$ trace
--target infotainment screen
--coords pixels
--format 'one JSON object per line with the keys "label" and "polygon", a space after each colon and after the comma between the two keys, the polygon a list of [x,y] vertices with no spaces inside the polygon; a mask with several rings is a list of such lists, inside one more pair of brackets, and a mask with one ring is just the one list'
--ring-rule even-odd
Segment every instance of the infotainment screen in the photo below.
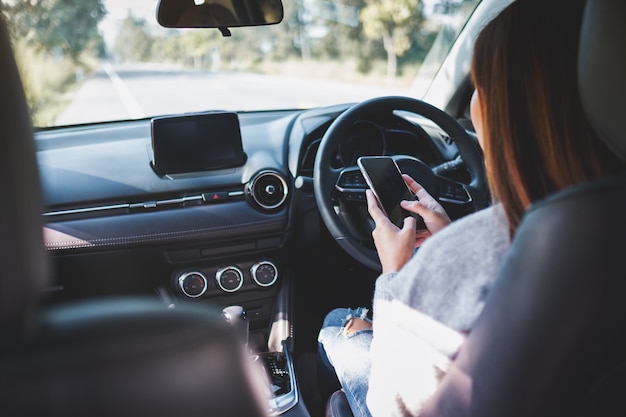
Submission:
{"label": "infotainment screen", "polygon": [[207,112],[173,116],[154,117],[151,122],[153,170],[160,175],[191,173],[242,166],[246,160],[246,155],[243,150],[239,120],[237,113],[227,112]]}

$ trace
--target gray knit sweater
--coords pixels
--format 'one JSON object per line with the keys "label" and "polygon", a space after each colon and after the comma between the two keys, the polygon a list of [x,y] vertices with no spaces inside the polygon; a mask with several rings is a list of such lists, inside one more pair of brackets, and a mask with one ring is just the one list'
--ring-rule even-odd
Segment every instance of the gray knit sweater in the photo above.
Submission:
{"label": "gray knit sweater", "polygon": [[463,341],[463,333],[469,331],[484,306],[486,296],[510,245],[508,225],[502,206],[498,204],[457,220],[426,241],[409,262],[398,273],[384,274],[377,279],[373,305],[373,338],[371,348],[372,367],[367,398],[368,407],[374,417],[385,416],[418,415],[424,403],[436,389],[440,377]]}

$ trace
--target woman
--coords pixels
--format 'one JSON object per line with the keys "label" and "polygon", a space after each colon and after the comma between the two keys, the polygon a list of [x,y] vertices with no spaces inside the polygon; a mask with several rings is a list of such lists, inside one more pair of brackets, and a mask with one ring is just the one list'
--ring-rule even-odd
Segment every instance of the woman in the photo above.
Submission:
{"label": "woman", "polygon": [[[451,224],[444,210],[412,179],[405,177],[408,186],[417,194],[419,201],[401,203],[403,207],[422,216],[428,228],[427,236],[415,233],[415,219],[407,217],[401,230],[395,227],[379,209],[374,196],[368,191],[368,210],[376,224],[373,236],[383,270],[376,282],[373,304],[373,321],[367,320],[367,310],[337,309],[328,314],[319,335],[320,357],[337,375],[355,416],[418,415],[424,403],[436,389],[441,376],[479,314],[524,212],[534,202],[561,189],[622,170],[622,165],[595,135],[584,116],[578,95],[576,66],[579,32],[584,0],[568,1],[568,13],[564,15],[561,3],[538,0],[515,0],[482,30],[476,41],[471,71],[475,91],[470,104],[472,121],[484,152],[488,179],[495,202],[491,207],[463,218]],[[422,246],[413,256],[415,245]]]}

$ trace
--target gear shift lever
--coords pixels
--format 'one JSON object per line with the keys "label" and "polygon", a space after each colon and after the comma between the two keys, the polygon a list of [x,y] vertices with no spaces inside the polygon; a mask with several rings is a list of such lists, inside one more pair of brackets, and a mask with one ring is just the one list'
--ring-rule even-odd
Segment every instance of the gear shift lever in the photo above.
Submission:
{"label": "gear shift lever", "polygon": [[227,322],[234,326],[239,334],[244,344],[244,347],[247,348],[248,344],[249,328],[249,324],[246,315],[245,309],[241,306],[234,305],[226,307],[222,310],[222,314]]}

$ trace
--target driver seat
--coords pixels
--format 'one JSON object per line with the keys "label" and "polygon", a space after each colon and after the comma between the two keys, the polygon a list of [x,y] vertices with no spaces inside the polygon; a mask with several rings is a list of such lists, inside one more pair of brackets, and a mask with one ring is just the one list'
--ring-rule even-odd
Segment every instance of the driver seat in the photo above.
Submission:
{"label": "driver seat", "polygon": [[[624,173],[573,187],[554,194],[533,205],[527,212],[512,243],[510,252],[490,294],[485,307],[436,393],[426,404],[420,415],[427,416],[622,416],[626,415],[626,327],[626,174],[626,135],[623,128],[626,91],[626,50],[623,45],[626,29],[622,21],[626,13],[626,3],[622,0],[588,0],[584,16],[579,58],[579,86],[585,109],[599,135],[624,162]],[[344,394],[338,390],[327,402],[327,416],[351,416]]]}
{"label": "driver seat", "polygon": [[103,416],[129,417],[144,416],[181,416],[260,417],[269,415],[262,396],[263,379],[257,379],[255,371],[234,328],[227,324],[218,310],[196,304],[169,309],[159,300],[139,297],[92,301],[44,307],[42,301],[49,279],[49,268],[43,245],[42,199],[31,123],[25,98],[2,13],[0,14],[0,204],[0,411],[5,416]]}

